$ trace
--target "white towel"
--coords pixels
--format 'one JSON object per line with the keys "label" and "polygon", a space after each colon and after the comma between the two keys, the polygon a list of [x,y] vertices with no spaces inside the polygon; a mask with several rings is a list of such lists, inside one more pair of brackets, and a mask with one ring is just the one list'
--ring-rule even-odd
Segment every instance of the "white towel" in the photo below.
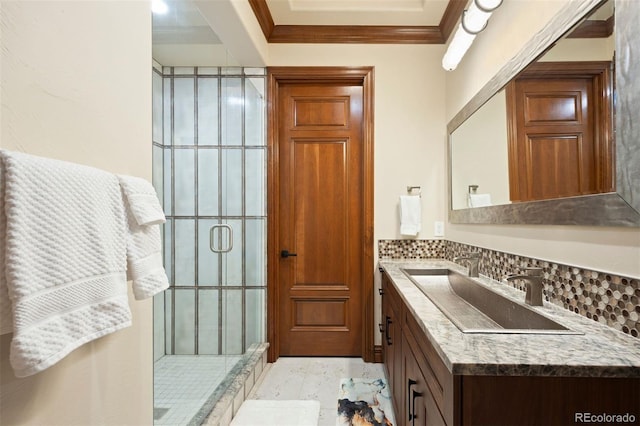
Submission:
{"label": "white towel", "polygon": [[12,308],[13,335],[10,351],[10,362],[17,377],[25,377],[46,369],[83,344],[130,325],[131,315],[128,304],[126,274],[126,219],[119,183],[115,175],[89,167],[7,151],[0,151],[3,164],[4,198],[4,212],[6,216],[6,234],[0,236],[6,258],[5,273],[0,279],[6,287]]}
{"label": "white towel", "polygon": [[118,175],[119,180],[130,209],[136,220],[138,225],[152,225],[164,223],[166,219],[154,188],[151,183],[144,179],[132,176]]}
{"label": "white towel", "polygon": [[136,300],[148,298],[169,287],[169,283],[163,266],[162,251],[159,223],[165,223],[165,217],[152,185],[144,179],[128,176],[118,176],[122,189],[127,215],[127,276],[132,282],[133,290]]}
{"label": "white towel", "polygon": [[421,200],[420,196],[412,195],[404,195],[400,197],[400,218],[401,222],[400,227],[400,233],[403,235],[415,236],[421,231]]}
{"label": "white towel", "polygon": [[490,194],[486,193],[484,194],[469,194],[469,207],[479,207],[490,206],[492,205],[491,201],[491,197]]}

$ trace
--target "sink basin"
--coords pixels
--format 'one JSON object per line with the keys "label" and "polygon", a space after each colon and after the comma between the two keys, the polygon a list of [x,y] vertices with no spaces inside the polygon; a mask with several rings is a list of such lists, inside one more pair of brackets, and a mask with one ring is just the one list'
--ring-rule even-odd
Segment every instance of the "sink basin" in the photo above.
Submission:
{"label": "sink basin", "polygon": [[450,269],[403,269],[403,271],[426,296],[464,333],[501,333],[524,334],[583,334],[574,331],[556,322],[523,304],[516,302],[497,293],[464,275]]}

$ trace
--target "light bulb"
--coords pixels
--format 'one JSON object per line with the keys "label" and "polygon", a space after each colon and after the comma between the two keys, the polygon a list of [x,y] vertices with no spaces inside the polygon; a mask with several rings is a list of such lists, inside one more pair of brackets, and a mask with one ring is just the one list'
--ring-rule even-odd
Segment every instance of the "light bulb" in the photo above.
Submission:
{"label": "light bulb", "polygon": [[165,1],[161,0],[152,0],[151,3],[151,9],[153,13],[158,14],[165,14],[167,13],[169,8]]}

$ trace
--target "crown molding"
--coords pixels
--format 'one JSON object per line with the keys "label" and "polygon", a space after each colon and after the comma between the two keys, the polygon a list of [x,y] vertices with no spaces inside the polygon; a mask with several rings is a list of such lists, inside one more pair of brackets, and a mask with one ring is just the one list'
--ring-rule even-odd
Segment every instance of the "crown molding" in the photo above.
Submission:
{"label": "crown molding", "polygon": [[438,26],[359,26],[337,25],[275,25],[266,0],[248,0],[268,43],[318,43],[343,44],[443,44],[447,41],[466,5],[467,0],[450,0]]}

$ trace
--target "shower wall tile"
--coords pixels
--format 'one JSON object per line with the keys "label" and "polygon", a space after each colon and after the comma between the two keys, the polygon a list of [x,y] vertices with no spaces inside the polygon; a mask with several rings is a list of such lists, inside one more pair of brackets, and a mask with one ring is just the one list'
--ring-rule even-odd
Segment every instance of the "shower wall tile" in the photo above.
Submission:
{"label": "shower wall tile", "polygon": [[222,157],[222,175],[221,190],[224,195],[222,199],[222,215],[227,216],[242,216],[243,192],[243,152],[239,149],[230,149],[224,148],[221,153]]}
{"label": "shower wall tile", "polygon": [[238,78],[222,78],[221,99],[221,131],[222,137],[221,144],[229,146],[236,145],[242,145],[243,127],[243,105],[244,101],[243,96],[242,79]]}
{"label": "shower wall tile", "polygon": [[[555,262],[493,250],[446,240],[379,240],[378,245],[380,259],[415,259],[442,258],[452,261],[456,257],[469,252],[480,252],[479,272],[501,283],[507,275],[523,273],[527,267],[538,267],[543,269],[544,279],[544,296],[546,300],[573,312],[635,337],[640,337],[640,292],[639,279]],[[524,292],[525,288],[521,281],[505,283]]]}
{"label": "shower wall tile", "polygon": [[174,264],[175,272],[175,281],[172,283],[176,286],[195,286],[195,273],[196,265],[195,250],[196,246],[195,239],[196,234],[195,227],[195,221],[190,219],[177,219],[174,224],[175,232],[174,250],[175,260]]}
{"label": "shower wall tile", "polygon": [[174,354],[184,354],[186,355],[195,353],[195,323],[196,305],[195,290],[179,289],[175,289],[175,296],[174,324],[175,330],[174,336],[175,342],[175,349]]}
{"label": "shower wall tile", "polygon": [[222,290],[223,299],[222,308],[223,339],[222,346],[223,353],[228,355],[243,354],[243,309],[242,290]]}
{"label": "shower wall tile", "polygon": [[172,346],[173,336],[173,296],[174,290],[170,288],[164,291],[164,297],[165,295],[164,304],[165,309],[164,320],[165,342],[165,354],[172,354],[173,352]]}
{"label": "shower wall tile", "polygon": [[197,124],[198,145],[219,145],[218,116],[219,110],[219,90],[218,88],[219,78],[198,78],[198,88],[197,115],[198,119]]}
{"label": "shower wall tile", "polygon": [[195,145],[195,85],[194,78],[174,78],[173,83],[173,145]]}
{"label": "shower wall tile", "polygon": [[246,335],[245,340],[247,347],[255,343],[260,343],[265,341],[265,331],[266,329],[264,312],[266,312],[265,297],[265,290],[261,289],[246,289]]}
{"label": "shower wall tile", "polygon": [[266,173],[265,169],[266,163],[265,149],[247,149],[245,152],[245,214],[248,216],[266,216]]}
{"label": "shower wall tile", "polygon": [[219,299],[219,290],[203,290],[198,291],[198,354],[219,354]]}
{"label": "shower wall tile", "polygon": [[195,149],[173,149],[174,165],[173,171],[174,177],[174,214],[177,216],[191,216],[195,215],[195,196],[196,182]]}
{"label": "shower wall tile", "polygon": [[[243,259],[244,233],[242,220],[227,220],[223,222],[233,227],[233,250],[222,255],[222,270],[223,274],[222,281],[225,286],[243,286],[243,268],[244,264]],[[223,228],[220,230],[221,238],[221,247],[227,247],[228,243],[229,232]]]}
{"label": "shower wall tile", "polygon": [[245,253],[245,282],[246,286],[257,286],[266,287],[266,238],[266,219],[246,219],[245,223],[246,241],[252,243],[246,244]]}
{"label": "shower wall tile", "polygon": [[[198,279],[198,286],[216,286],[220,285],[220,260],[218,255],[212,251],[210,247],[211,237],[211,228],[221,222],[217,219],[198,219],[198,251],[197,255]],[[215,233],[214,231],[214,237],[216,237]]]}
{"label": "shower wall tile", "polygon": [[244,100],[245,108],[245,145],[250,146],[261,146],[265,145],[264,141],[265,129],[265,82],[264,78],[249,78],[245,80],[245,96]]}
{"label": "shower wall tile", "polygon": [[161,75],[154,70],[152,74],[152,141],[161,144],[163,143],[163,79]]}
{"label": "shower wall tile", "polygon": [[217,216],[220,214],[219,191],[219,180],[218,176],[219,162],[219,149],[200,148],[197,152],[198,158],[198,181],[197,185],[198,195],[198,216]]}

